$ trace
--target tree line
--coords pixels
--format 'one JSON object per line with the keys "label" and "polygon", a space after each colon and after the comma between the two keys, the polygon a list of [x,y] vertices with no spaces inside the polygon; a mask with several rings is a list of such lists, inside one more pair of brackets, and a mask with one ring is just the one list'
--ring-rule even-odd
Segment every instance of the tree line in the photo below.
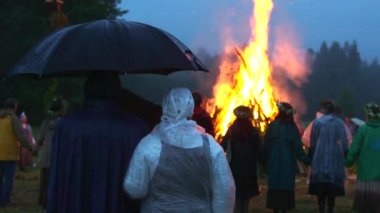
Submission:
{"label": "tree line", "polygon": [[[0,0],[0,7],[0,77],[4,78],[4,74],[12,68],[26,51],[42,38],[53,31],[68,24],[76,24],[106,18],[116,18],[128,12],[117,7],[121,0],[65,0],[63,5],[56,4],[55,0],[50,2],[42,0],[23,0],[19,1],[9,0]],[[82,86],[85,79],[77,78],[73,78],[39,79],[27,77],[16,77],[0,81],[0,101],[10,97],[18,99],[20,107],[19,111],[25,110],[31,122],[35,124],[39,124],[44,116],[50,102],[56,94],[70,101],[74,106],[80,103],[82,98]]]}
{"label": "tree line", "polygon": [[320,48],[317,52],[309,48],[307,55],[311,60],[311,67],[312,71],[308,83],[303,86],[302,91],[305,99],[308,105],[308,116],[312,117],[319,107],[319,100],[328,98],[335,100],[341,111],[341,116],[358,117],[364,117],[363,108],[364,104],[371,101],[380,102],[380,97],[378,93],[378,83],[380,79],[380,67],[376,59],[369,63],[365,60],[361,59],[356,42],[346,42],[342,44],[335,41],[329,47],[325,41],[321,44]]}
{"label": "tree line", "polygon": [[[307,83],[302,86],[302,93],[308,107],[306,119],[313,119],[321,99],[330,98],[335,100],[342,109],[342,115],[355,116],[363,116],[362,108],[365,103],[371,101],[380,101],[378,93],[378,83],[380,79],[380,65],[376,59],[370,62],[361,59],[357,43],[355,41],[343,43],[333,42],[329,45],[324,41],[318,50],[309,49],[306,54],[312,70]],[[100,19],[118,17],[128,12],[117,7],[120,0],[65,0],[62,11],[68,20],[56,20],[57,5],[53,3],[49,5],[43,1],[25,0],[21,1],[2,0],[0,4],[0,52],[0,75],[4,75],[32,45],[52,31],[67,24],[75,24]],[[20,102],[21,110],[25,110],[33,124],[37,124],[41,121],[50,102],[55,95],[62,96],[74,105],[78,105],[83,101],[82,89],[84,78],[61,78],[39,79],[27,77],[17,77],[0,82],[0,100],[11,97],[17,98]],[[190,87],[201,91],[208,97],[212,97],[212,89],[217,77],[222,54],[210,54],[202,47],[196,53],[210,69],[211,73],[207,75],[191,72],[181,75],[182,79],[177,82],[191,81]]]}

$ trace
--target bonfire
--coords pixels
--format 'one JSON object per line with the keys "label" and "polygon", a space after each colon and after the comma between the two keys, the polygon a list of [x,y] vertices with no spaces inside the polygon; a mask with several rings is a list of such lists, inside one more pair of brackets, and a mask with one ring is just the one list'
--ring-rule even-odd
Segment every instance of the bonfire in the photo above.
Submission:
{"label": "bonfire", "polygon": [[239,58],[238,62],[229,59],[224,60],[220,66],[220,74],[214,89],[214,99],[208,105],[209,111],[214,115],[215,123],[216,137],[219,138],[224,135],[229,126],[233,121],[234,117],[233,113],[233,109],[240,105],[248,106],[252,109],[254,117],[253,121],[253,125],[257,127],[263,132],[268,125],[275,117],[278,111],[276,105],[276,100],[271,83],[271,72],[272,68],[268,56],[268,29],[271,13],[273,8],[273,4],[271,0],[256,0],[254,3],[254,11],[251,20],[251,29],[252,33],[250,38],[249,45],[242,50],[234,46],[234,53]]}

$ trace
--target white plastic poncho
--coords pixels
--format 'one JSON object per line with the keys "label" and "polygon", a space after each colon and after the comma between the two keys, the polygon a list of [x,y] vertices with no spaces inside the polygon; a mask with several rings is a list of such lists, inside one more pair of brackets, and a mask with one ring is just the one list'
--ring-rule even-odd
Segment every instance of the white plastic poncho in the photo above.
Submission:
{"label": "white plastic poncho", "polygon": [[[194,107],[193,99],[190,91],[185,88],[177,88],[171,90],[164,99],[162,104],[163,112],[160,123],[154,129],[151,133],[141,140],[134,153],[125,178],[124,184],[124,188],[131,197],[143,199],[141,212],[166,212],[194,210],[198,212],[233,212],[235,197],[235,186],[233,178],[222,148],[215,140],[193,121],[186,119],[192,115]],[[194,188],[205,189],[208,199],[203,199],[196,196],[197,192]],[[208,168],[209,172],[200,174],[197,173],[201,167]],[[175,153],[163,153],[168,149]],[[171,166],[181,169],[171,170]],[[165,189],[160,191],[164,182]],[[192,182],[194,186],[190,186],[187,182]],[[173,156],[177,157],[174,163]],[[199,157],[203,160],[194,160]],[[208,139],[206,144],[204,138]],[[165,170],[164,174],[161,170]]]}

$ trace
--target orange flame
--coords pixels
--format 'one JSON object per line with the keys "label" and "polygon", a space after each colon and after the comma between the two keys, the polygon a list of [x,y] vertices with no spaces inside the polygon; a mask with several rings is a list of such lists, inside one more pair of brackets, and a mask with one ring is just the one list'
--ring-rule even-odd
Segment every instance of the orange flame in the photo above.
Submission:
{"label": "orange flame", "polygon": [[[218,138],[225,134],[234,117],[233,110],[240,105],[250,106],[253,112],[254,118],[253,124],[264,131],[269,122],[273,120],[278,111],[273,89],[270,83],[271,77],[271,66],[268,57],[268,30],[271,13],[273,8],[273,4],[272,0],[254,0],[254,16],[250,19],[251,31],[251,36],[249,44],[243,51],[234,47],[235,53],[241,59],[239,63],[234,62],[227,57],[220,66],[220,73],[216,84],[214,87],[214,100],[211,101],[208,106],[209,111],[214,111],[216,137]],[[229,49],[229,54],[233,49]],[[237,72],[234,71],[238,68]]]}

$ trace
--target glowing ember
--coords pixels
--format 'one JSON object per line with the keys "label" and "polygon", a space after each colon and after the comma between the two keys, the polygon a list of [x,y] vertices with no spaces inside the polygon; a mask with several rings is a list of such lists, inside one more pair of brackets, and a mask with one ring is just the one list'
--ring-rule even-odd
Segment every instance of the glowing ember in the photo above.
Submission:
{"label": "glowing ember", "polygon": [[[273,120],[277,113],[276,101],[274,96],[273,89],[270,83],[271,77],[271,66],[268,57],[268,30],[269,22],[273,5],[272,0],[254,0],[254,15],[251,19],[250,23],[251,27],[251,36],[249,44],[244,50],[235,49],[233,50],[240,60],[238,64],[226,58],[220,66],[220,74],[217,82],[214,88],[214,99],[208,107],[212,111],[217,114],[215,122],[217,138],[224,135],[234,118],[233,109],[240,105],[251,106],[254,116],[254,125],[260,128],[261,131],[264,131],[269,122]],[[218,107],[215,111],[215,106]]]}

